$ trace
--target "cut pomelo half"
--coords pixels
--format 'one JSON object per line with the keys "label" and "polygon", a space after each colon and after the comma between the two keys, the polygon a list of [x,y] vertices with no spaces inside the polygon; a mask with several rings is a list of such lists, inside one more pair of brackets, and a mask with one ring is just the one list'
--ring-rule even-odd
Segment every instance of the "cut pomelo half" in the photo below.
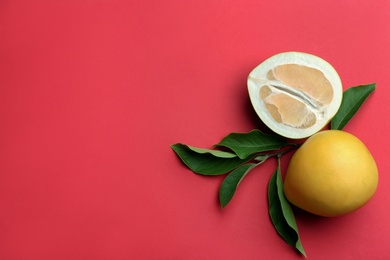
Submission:
{"label": "cut pomelo half", "polygon": [[343,93],[341,80],[336,70],[326,61],[316,56],[310,54],[298,52],[284,52],[271,57],[256,67],[248,76],[248,89],[251,102],[256,112],[260,118],[271,130],[280,135],[289,138],[295,139],[306,138],[323,129],[334,116],[340,107]]}

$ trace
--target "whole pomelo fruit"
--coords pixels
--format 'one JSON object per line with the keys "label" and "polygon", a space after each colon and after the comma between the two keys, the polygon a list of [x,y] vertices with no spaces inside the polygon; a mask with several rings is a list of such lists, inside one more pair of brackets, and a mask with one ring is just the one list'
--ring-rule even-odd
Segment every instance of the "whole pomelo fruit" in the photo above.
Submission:
{"label": "whole pomelo fruit", "polygon": [[286,198],[293,204],[302,209],[315,214],[329,217],[342,215],[356,210],[368,202],[372,197],[377,189],[378,181],[378,170],[374,158],[366,147],[358,138],[351,134],[340,130],[327,130],[319,132],[307,139],[292,157],[287,170],[284,183],[284,190]]}

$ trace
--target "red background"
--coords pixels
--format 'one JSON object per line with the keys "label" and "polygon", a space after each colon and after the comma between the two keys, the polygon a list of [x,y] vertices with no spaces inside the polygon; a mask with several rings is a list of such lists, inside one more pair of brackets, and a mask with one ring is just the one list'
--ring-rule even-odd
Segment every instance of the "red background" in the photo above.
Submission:
{"label": "red background", "polygon": [[[217,194],[223,177],[205,177],[194,174],[184,167],[169,146],[177,142],[208,148],[230,132],[246,132],[262,126],[250,105],[246,85],[246,77],[254,67],[270,56],[283,51],[301,51],[318,55],[332,64],[340,74],[344,88],[376,82],[377,88],[345,130],[358,136],[371,151],[377,162],[380,173],[380,181],[376,196],[363,208],[346,216],[335,218],[319,218],[297,211],[296,216],[303,245],[310,259],[390,259],[389,163],[388,129],[390,69],[390,2],[385,0],[371,1],[251,1],[193,1],[165,0],[122,1],[118,0],[22,1],[1,0],[0,5],[0,259],[303,259],[275,233],[267,213],[266,187],[277,162],[270,161],[251,172],[241,184],[231,203],[222,211],[218,205]],[[281,167],[284,173],[286,160]]]}

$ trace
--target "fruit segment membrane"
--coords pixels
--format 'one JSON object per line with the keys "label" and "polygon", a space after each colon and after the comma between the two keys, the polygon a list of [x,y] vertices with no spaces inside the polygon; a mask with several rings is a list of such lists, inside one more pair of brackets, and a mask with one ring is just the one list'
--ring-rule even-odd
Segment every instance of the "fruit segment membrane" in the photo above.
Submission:
{"label": "fruit segment membrane", "polygon": [[321,71],[307,66],[294,64],[283,64],[275,67],[266,74],[267,79],[260,88],[259,93],[261,99],[264,103],[267,110],[275,121],[296,128],[304,129],[313,126],[316,122],[318,118],[323,116],[324,108],[331,103],[334,94],[332,86],[330,82]]}

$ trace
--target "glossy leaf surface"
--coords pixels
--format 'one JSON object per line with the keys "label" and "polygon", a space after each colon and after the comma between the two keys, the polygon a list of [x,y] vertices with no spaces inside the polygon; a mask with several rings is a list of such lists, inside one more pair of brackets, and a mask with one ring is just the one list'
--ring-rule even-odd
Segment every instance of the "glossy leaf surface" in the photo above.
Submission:
{"label": "glossy leaf surface", "polygon": [[358,86],[347,89],[344,93],[341,105],[338,111],[331,121],[331,129],[336,130],[342,130],[344,127],[355,114],[359,109],[368,97],[376,88],[376,84],[374,82],[373,84],[363,85]]}
{"label": "glossy leaf surface", "polygon": [[307,256],[302,246],[299,236],[298,229],[292,209],[289,203],[285,197],[283,189],[283,184],[281,175],[280,170],[280,159],[278,167],[272,176],[269,183],[268,190],[269,212],[270,217],[273,224],[276,230],[283,239],[289,244],[297,249],[301,253],[305,256]]}
{"label": "glossy leaf surface", "polygon": [[234,170],[226,177],[221,185],[219,192],[219,198],[222,209],[223,208],[230,202],[237,188],[240,183],[250,170],[254,168],[258,164],[250,163],[242,165]]}
{"label": "glossy leaf surface", "polygon": [[265,134],[258,130],[253,130],[247,133],[232,133],[228,135],[219,142],[216,146],[223,146],[228,148],[235,152],[241,159],[245,158],[254,153],[264,152],[265,151],[276,150],[287,144],[286,140],[280,136],[276,135],[271,135]]}
{"label": "glossy leaf surface", "polygon": [[180,158],[184,164],[194,172],[199,174],[208,175],[217,175],[226,173],[234,169],[240,165],[252,159],[253,157],[242,159],[232,153],[220,151],[198,148],[186,145],[179,143],[170,146]]}

